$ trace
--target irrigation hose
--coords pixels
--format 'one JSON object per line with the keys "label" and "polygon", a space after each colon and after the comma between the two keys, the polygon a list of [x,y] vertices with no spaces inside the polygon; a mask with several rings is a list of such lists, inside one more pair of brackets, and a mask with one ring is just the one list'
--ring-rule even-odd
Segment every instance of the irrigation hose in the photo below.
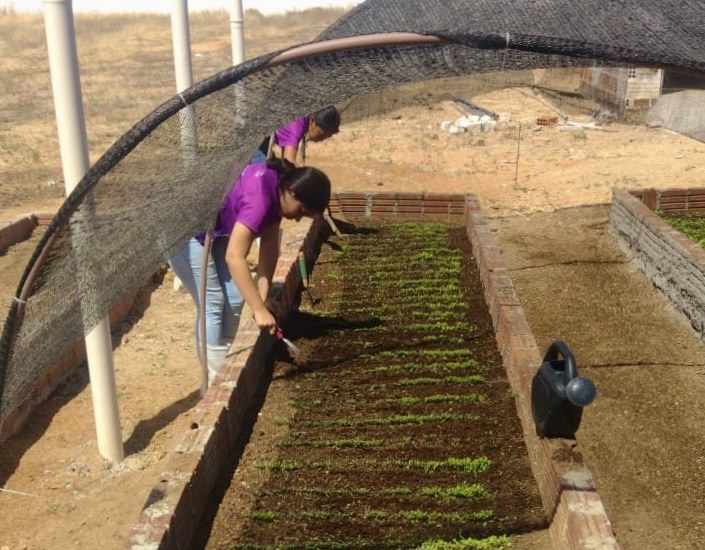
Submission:
{"label": "irrigation hose", "polygon": [[200,391],[202,397],[205,396],[209,384],[208,379],[207,345],[206,336],[206,317],[205,313],[206,307],[206,297],[207,275],[208,263],[212,245],[212,236],[209,230],[205,236],[201,267],[201,275],[199,293],[198,316],[198,324],[201,353],[200,353],[202,372],[202,381]]}

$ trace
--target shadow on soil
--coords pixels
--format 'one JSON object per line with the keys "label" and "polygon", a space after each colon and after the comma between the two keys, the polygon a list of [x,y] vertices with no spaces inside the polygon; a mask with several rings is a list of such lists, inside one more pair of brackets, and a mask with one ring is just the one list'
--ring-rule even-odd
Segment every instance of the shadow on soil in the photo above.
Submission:
{"label": "shadow on soil", "polygon": [[[47,400],[35,407],[26,425],[19,433],[0,444],[0,487],[4,486],[9,478],[13,475],[24,455],[45,433],[58,411],[83,391],[90,382],[87,363],[83,360],[63,383],[58,386]],[[197,391],[165,408],[152,418],[139,422],[125,444],[125,453],[127,457],[146,448],[155,433],[171,422],[179,415],[194,406],[199,400]],[[152,292],[163,282],[160,276],[156,282],[142,289],[137,295],[133,305],[124,318],[111,332],[113,348],[117,350],[124,338],[144,315],[150,305]]]}
{"label": "shadow on soil", "polygon": [[[205,508],[199,522],[197,530],[189,544],[189,549],[202,549],[206,546],[219,508],[225,494],[229,488],[235,471],[242,457],[244,450],[250,439],[259,414],[264,404],[271,381],[274,368],[274,357],[269,353],[265,364],[266,374],[264,378],[266,382],[257,388],[257,392],[253,399],[252,405],[246,410],[241,422],[241,435],[235,443],[235,447],[233,451],[233,456],[238,458],[234,460],[219,473],[217,482],[208,496]],[[150,495],[150,499],[160,500],[160,495]]]}
{"label": "shadow on soil", "polygon": [[141,420],[135,427],[131,435],[124,444],[124,451],[126,457],[140,452],[147,448],[155,434],[170,424],[179,416],[196,405],[200,400],[200,392],[197,389],[187,396],[166,407],[153,417],[147,420]]}
{"label": "shadow on soil", "polygon": [[353,320],[337,317],[327,317],[304,312],[297,310],[293,310],[282,329],[290,339],[295,340],[302,350],[301,358],[292,358],[285,346],[275,346],[274,357],[277,362],[289,364],[293,367],[285,372],[279,372],[275,374],[275,378],[286,378],[299,374],[336,366],[359,357],[359,352],[353,349],[351,354],[339,356],[334,359],[327,358],[323,360],[308,359],[314,354],[309,352],[307,341],[315,340],[333,332],[377,327],[383,324],[382,320],[376,317]]}

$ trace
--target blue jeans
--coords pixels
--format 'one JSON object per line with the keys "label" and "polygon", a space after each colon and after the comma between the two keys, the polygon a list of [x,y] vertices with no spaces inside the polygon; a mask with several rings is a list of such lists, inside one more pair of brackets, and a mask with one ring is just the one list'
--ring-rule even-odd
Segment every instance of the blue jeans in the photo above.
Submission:
{"label": "blue jeans", "polygon": [[267,160],[266,156],[262,151],[258,149],[252,156],[250,160],[249,159],[249,164],[254,164],[265,163]]}
{"label": "blue jeans", "polygon": [[[205,300],[206,342],[209,347],[226,347],[233,341],[238,326],[243,303],[243,298],[232,279],[225,260],[228,238],[218,238],[213,240],[206,275],[207,279]],[[200,278],[204,248],[198,240],[191,237],[169,261],[173,270],[189,291],[198,309],[200,290]],[[201,352],[200,335],[197,317],[195,330],[199,356]]]}

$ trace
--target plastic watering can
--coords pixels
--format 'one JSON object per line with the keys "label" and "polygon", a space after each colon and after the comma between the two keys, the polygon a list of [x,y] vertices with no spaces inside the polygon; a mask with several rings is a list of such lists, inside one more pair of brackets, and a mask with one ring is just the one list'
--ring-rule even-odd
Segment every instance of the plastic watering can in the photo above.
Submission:
{"label": "plastic watering can", "polygon": [[596,397],[596,387],[590,379],[578,376],[574,356],[565,342],[557,340],[549,348],[532,382],[532,413],[539,435],[550,438],[573,438],[580,425],[583,407],[589,405]]}

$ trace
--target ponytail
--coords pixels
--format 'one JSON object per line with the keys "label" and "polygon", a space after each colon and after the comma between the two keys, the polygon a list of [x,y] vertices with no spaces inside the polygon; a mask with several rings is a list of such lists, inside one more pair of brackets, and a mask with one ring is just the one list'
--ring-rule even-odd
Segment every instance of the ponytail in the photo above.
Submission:
{"label": "ponytail", "polygon": [[297,167],[286,159],[273,158],[267,161],[267,167],[277,172],[280,190],[291,190],[296,198],[302,202],[309,210],[322,213],[328,206],[331,190],[331,185],[327,176],[321,171],[312,167]]}

